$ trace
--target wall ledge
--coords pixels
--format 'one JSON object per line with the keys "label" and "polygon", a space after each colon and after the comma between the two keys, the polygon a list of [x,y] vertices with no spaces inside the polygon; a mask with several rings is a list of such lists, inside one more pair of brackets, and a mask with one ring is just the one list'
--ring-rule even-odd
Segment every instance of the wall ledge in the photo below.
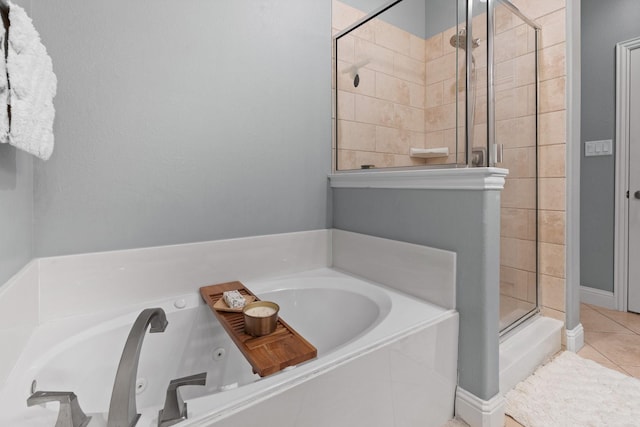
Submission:
{"label": "wall ledge", "polygon": [[330,184],[332,188],[372,188],[395,189],[425,189],[448,190],[503,190],[508,169],[492,168],[462,168],[440,169],[401,170],[383,171],[379,170],[373,171],[365,171],[339,172],[329,175]]}

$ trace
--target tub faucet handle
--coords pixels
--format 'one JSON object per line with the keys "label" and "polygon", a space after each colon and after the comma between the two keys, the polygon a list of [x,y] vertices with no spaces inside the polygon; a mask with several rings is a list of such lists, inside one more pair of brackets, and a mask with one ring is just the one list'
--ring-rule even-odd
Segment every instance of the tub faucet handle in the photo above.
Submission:
{"label": "tub faucet handle", "polygon": [[27,405],[31,406],[53,401],[60,401],[60,406],[55,427],[84,427],[89,424],[91,417],[87,417],[80,407],[78,401],[77,396],[72,392],[42,391],[35,391],[27,400]]}
{"label": "tub faucet handle", "polygon": [[193,375],[172,380],[167,389],[165,403],[163,409],[159,411],[158,422],[158,427],[167,427],[178,423],[186,419],[187,419],[187,403],[183,401],[178,390],[179,387],[191,385],[205,385],[206,382],[207,372]]}

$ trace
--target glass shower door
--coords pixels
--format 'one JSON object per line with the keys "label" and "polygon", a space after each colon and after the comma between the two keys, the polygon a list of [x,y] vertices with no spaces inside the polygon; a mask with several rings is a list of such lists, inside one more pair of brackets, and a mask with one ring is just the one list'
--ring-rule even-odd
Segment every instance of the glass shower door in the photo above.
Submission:
{"label": "glass shower door", "polygon": [[538,170],[537,99],[537,65],[538,36],[536,28],[509,3],[498,0],[494,10],[493,74],[494,78],[493,92],[494,105],[493,116],[496,150],[492,150],[498,167],[509,169],[501,199],[500,319],[500,331],[506,332],[538,310],[538,200],[537,196]]}

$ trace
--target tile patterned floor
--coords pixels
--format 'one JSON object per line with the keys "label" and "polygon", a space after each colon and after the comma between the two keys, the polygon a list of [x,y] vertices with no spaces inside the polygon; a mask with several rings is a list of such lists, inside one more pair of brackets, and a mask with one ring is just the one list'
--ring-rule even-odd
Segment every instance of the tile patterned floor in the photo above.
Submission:
{"label": "tile patterned floor", "polygon": [[[606,367],[640,379],[640,314],[629,313],[610,310],[595,306],[585,304],[581,304],[581,322],[585,331],[585,346],[577,354],[583,357],[595,361]],[[525,427],[507,415],[505,422],[505,427]]]}

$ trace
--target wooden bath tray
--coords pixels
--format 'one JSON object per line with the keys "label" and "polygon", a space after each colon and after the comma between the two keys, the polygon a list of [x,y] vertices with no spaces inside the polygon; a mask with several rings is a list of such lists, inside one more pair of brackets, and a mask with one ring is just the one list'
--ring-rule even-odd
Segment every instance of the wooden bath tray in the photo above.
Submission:
{"label": "wooden bath tray", "polygon": [[244,333],[244,318],[242,312],[226,312],[216,310],[213,306],[222,296],[225,291],[237,290],[244,296],[256,296],[239,281],[226,283],[201,287],[200,292],[203,299],[209,306],[224,328],[251,365],[254,372],[263,377],[277,372],[289,366],[293,366],[313,358],[317,357],[317,349],[279,317],[276,330],[267,336],[255,337]]}

